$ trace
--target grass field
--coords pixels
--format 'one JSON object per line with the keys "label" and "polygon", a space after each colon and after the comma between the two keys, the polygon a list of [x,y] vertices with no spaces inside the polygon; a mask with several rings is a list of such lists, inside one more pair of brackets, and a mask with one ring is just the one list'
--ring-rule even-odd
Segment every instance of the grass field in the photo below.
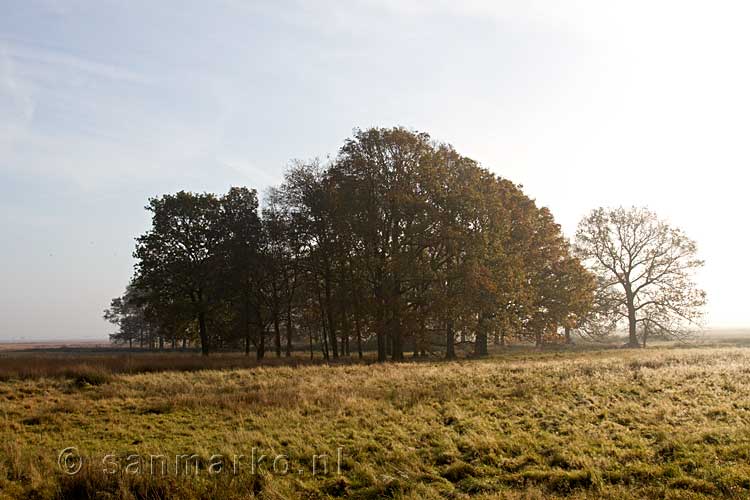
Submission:
{"label": "grass field", "polygon": [[488,359],[375,365],[306,365],[179,371],[118,373],[85,361],[67,372],[47,374],[32,370],[20,378],[7,371],[0,385],[0,498],[335,498],[559,498],[747,498],[750,494],[750,348],[708,345],[694,348],[664,347],[639,350],[612,349],[539,352],[525,349],[496,353]]}

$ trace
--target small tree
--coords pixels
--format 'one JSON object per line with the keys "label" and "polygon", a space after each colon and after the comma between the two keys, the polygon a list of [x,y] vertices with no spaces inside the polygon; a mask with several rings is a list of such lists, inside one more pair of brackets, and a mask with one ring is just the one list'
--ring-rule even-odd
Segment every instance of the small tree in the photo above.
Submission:
{"label": "small tree", "polygon": [[704,262],[696,257],[696,244],[679,229],[671,227],[646,208],[610,209],[600,208],[593,211],[579,223],[576,238],[576,253],[598,277],[597,302],[602,305],[597,314],[611,314],[615,322],[628,321],[628,347],[639,347],[638,331],[655,332],[673,338],[683,338],[701,321],[706,292],[697,287],[693,280],[693,274]]}
{"label": "small tree", "polygon": [[152,333],[151,331],[152,327],[146,319],[144,312],[144,308],[137,303],[133,289],[129,286],[122,297],[113,298],[109,308],[104,310],[103,317],[109,322],[118,327],[118,331],[109,335],[110,341],[116,344],[127,344],[132,349],[134,341],[139,342],[140,346],[143,347],[144,340],[151,337]]}

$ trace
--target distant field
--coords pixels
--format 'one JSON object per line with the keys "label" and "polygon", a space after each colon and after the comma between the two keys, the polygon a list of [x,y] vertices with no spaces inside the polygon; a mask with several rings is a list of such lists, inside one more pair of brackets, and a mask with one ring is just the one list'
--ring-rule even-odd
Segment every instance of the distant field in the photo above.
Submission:
{"label": "distant field", "polygon": [[705,338],[710,339],[714,338],[727,339],[734,339],[741,338],[750,339],[750,329],[744,328],[725,328],[721,329],[710,329],[706,331]]}
{"label": "distant field", "polygon": [[[522,349],[481,360],[373,365],[272,367],[245,369],[119,374],[100,371],[86,378],[78,375],[21,379],[10,377],[0,385],[0,498],[381,498],[613,498],[747,498],[750,493],[750,348],[706,347],[662,347],[639,351],[617,349],[540,352]],[[60,470],[76,471],[78,454],[84,457],[82,470],[69,476]],[[179,456],[192,457],[186,474]],[[59,452],[71,446],[70,457]]]}
{"label": "distant field", "polygon": [[97,349],[114,347],[107,340],[62,340],[58,341],[0,342],[0,352],[34,350],[85,349]]}
{"label": "distant field", "polygon": [[[61,340],[26,341],[4,341],[0,340],[0,352],[17,351],[70,351],[74,352],[79,351],[108,349],[127,350],[125,346],[112,344],[106,340],[75,339]],[[699,336],[698,341],[704,343],[712,343],[724,341],[735,341],[739,339],[746,339],[750,342],[750,328],[712,328],[707,330]],[[134,351],[138,351],[137,347]]]}

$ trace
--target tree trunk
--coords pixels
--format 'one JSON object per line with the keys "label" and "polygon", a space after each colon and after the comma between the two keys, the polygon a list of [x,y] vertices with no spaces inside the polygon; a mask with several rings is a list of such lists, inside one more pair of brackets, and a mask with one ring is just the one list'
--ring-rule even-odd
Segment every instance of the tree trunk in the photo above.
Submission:
{"label": "tree trunk", "polygon": [[351,322],[346,310],[344,307],[340,307],[341,313],[340,323],[342,327],[342,351],[341,349],[342,356],[349,357],[350,353]]}
{"label": "tree trunk", "polygon": [[265,339],[266,335],[262,313],[260,305],[256,305],[254,309],[256,336],[256,340],[255,344],[256,350],[256,360],[260,361],[265,357]]}
{"label": "tree trunk", "polygon": [[265,332],[262,326],[258,330],[259,335],[258,341],[256,345],[256,359],[259,361],[263,359],[265,355]]}
{"label": "tree trunk", "polygon": [[319,332],[320,342],[321,351],[325,360],[329,360],[330,356],[329,355],[328,334],[328,330],[325,319],[325,315],[321,309],[321,319],[322,331]]}
{"label": "tree trunk", "polygon": [[478,332],[475,345],[475,354],[479,356],[487,356],[488,354],[487,336],[486,333]]}
{"label": "tree trunk", "polygon": [[426,341],[426,331],[425,316],[422,312],[420,315],[420,323],[419,330],[415,336],[414,341],[414,348],[413,357],[415,358],[420,357],[424,355],[425,346],[424,345]]}
{"label": "tree trunk", "polygon": [[574,343],[571,336],[571,329],[568,325],[564,327],[565,337],[565,343],[569,345],[571,345]]}
{"label": "tree trunk", "polygon": [[478,321],[477,330],[475,344],[475,355],[480,356],[484,356],[488,355],[487,334],[485,327],[485,319],[481,314]]}
{"label": "tree trunk", "polygon": [[325,296],[326,302],[325,306],[328,325],[329,346],[334,359],[338,359],[338,349],[336,336],[331,291],[330,280],[327,276],[325,279]]}
{"label": "tree trunk", "polygon": [[637,324],[636,311],[634,301],[634,296],[629,282],[624,283],[626,299],[626,304],[628,315],[628,341],[625,347],[634,348],[640,348],[640,343],[637,336]]}
{"label": "tree trunk", "polygon": [[375,336],[378,346],[378,363],[382,363],[386,360],[387,342],[385,335],[386,324],[385,323],[385,302],[383,298],[383,292],[382,285],[378,285],[375,291],[375,296],[376,300],[375,307]]}
{"label": "tree trunk", "polygon": [[322,331],[320,336],[321,342],[320,340],[321,350],[324,358],[327,362],[330,358],[329,354],[328,339],[328,330],[324,321],[322,324]]}
{"label": "tree trunk", "polygon": [[394,279],[392,294],[393,293],[392,311],[391,322],[389,330],[392,340],[392,346],[391,359],[395,361],[399,361],[403,360],[403,336],[401,320],[402,313],[401,308],[402,307],[401,298],[402,293],[399,278]]}
{"label": "tree trunk", "polygon": [[199,334],[201,342],[201,351],[203,356],[209,356],[209,342],[205,318],[205,313],[201,311],[198,314]]}
{"label": "tree trunk", "polygon": [[281,357],[281,336],[279,316],[278,311],[274,311],[274,317],[273,321],[274,325],[275,345],[275,351],[277,357]]}
{"label": "tree trunk", "polygon": [[403,338],[401,330],[400,313],[398,306],[396,306],[390,330],[392,342],[391,357],[392,361],[399,361],[403,360]]}
{"label": "tree trunk", "polygon": [[244,332],[245,356],[249,357],[250,353],[251,336],[252,332],[251,315],[251,309],[249,292],[246,289],[243,294],[244,310]]}
{"label": "tree trunk", "polygon": [[456,357],[454,341],[453,320],[448,320],[446,323],[446,359],[455,359]]}
{"label": "tree trunk", "polygon": [[629,301],[628,306],[629,337],[627,347],[637,348],[641,347],[637,337],[637,329],[636,314],[634,305]]}
{"label": "tree trunk", "polygon": [[355,327],[357,339],[357,343],[358,357],[361,361],[362,357],[363,359],[362,340],[361,327],[359,318],[359,314],[355,314]]}
{"label": "tree trunk", "polygon": [[308,328],[309,338],[310,359],[311,361],[314,359],[313,340],[313,332],[312,328]]}
{"label": "tree trunk", "polygon": [[[320,323],[321,327],[320,336],[320,345],[323,356],[325,360],[329,360],[329,356],[327,340],[328,336],[326,322],[326,308],[320,290],[319,282],[315,279],[315,289],[318,301],[318,307],[320,315]],[[311,340],[312,338],[312,330],[311,332]]]}
{"label": "tree trunk", "polygon": [[286,356],[290,358],[292,351],[293,324],[292,321],[291,306],[287,306],[286,323]]}
{"label": "tree trunk", "polygon": [[387,357],[387,350],[385,334],[382,331],[378,330],[376,334],[377,339],[378,357],[378,361],[382,362],[386,361]]}
{"label": "tree trunk", "polygon": [[350,355],[350,344],[351,330],[351,326],[349,322],[349,319],[347,317],[347,326],[345,332],[345,348],[344,346],[346,356],[349,357]]}
{"label": "tree trunk", "polygon": [[393,338],[393,343],[392,360],[397,361],[401,361],[404,359],[403,352],[403,338],[399,328],[398,328]]}
{"label": "tree trunk", "polygon": [[329,350],[329,354],[332,354],[333,359],[337,359],[339,356],[338,344],[338,340],[336,336],[336,331],[333,318],[332,305],[328,304],[326,308],[327,322],[328,346]]}

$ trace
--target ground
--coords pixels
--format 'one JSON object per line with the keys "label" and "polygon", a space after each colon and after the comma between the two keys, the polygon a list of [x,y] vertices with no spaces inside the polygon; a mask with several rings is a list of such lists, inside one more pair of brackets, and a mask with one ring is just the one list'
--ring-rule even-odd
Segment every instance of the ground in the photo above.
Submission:
{"label": "ground", "polygon": [[64,375],[12,377],[6,374],[0,385],[0,498],[314,498],[344,497],[365,498],[597,498],[747,498],[750,493],[750,347],[664,347],[641,350],[583,348],[537,352],[529,348],[498,352],[486,359],[440,362],[265,367],[146,373],[112,373],[87,364]]}

